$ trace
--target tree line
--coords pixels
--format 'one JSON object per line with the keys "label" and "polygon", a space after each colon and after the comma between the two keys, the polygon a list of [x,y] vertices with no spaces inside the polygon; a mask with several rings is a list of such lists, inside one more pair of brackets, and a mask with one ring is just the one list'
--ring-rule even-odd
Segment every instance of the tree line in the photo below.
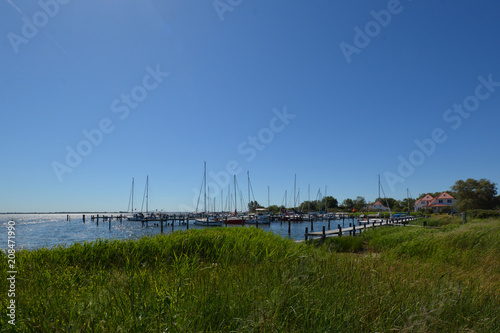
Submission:
{"label": "tree line", "polygon": [[[500,197],[497,192],[496,184],[486,179],[475,180],[470,178],[466,180],[458,180],[447,192],[456,199],[455,205],[447,209],[463,212],[469,210],[491,210],[500,209]],[[331,196],[326,196],[320,200],[306,201],[302,202],[298,207],[289,207],[273,205],[266,208],[270,213],[279,213],[286,209],[294,209],[300,212],[308,212],[345,211],[349,212],[356,211],[366,211],[368,206],[364,197],[358,196],[354,199],[348,198],[344,199],[340,205],[337,199]],[[429,194],[435,198],[442,192],[428,193],[421,193],[418,198],[406,198],[399,200],[392,198],[377,198],[374,202],[378,201],[394,212],[399,211],[405,212],[414,210],[415,201]],[[250,212],[255,212],[257,208],[264,208],[255,201],[251,201],[248,206]]]}

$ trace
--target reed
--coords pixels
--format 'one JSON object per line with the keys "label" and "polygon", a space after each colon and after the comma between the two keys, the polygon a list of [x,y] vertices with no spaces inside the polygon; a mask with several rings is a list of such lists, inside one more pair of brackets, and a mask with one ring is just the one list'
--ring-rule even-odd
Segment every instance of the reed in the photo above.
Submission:
{"label": "reed", "polygon": [[[500,304],[500,221],[492,219],[444,227],[440,229],[405,227],[383,227],[364,232],[360,237],[345,237],[340,241],[328,240],[322,244],[307,242],[299,244],[255,228],[222,228],[184,231],[132,241],[118,241],[104,240],[58,248],[18,252],[17,307],[18,320],[14,331],[39,332],[197,332],[201,331],[322,332],[386,332],[390,331],[413,332],[459,332],[463,331],[492,332],[500,330],[498,311]],[[0,332],[9,332],[12,328],[4,315],[0,319]],[[0,269],[6,272],[6,258],[2,252]],[[7,284],[2,278],[0,293],[5,295]],[[2,298],[2,307],[6,308],[6,299]]]}

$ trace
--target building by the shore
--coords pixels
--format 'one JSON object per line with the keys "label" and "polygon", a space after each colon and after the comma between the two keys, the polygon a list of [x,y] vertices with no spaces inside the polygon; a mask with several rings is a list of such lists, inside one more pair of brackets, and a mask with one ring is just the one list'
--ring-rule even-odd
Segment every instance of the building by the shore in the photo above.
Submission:
{"label": "building by the shore", "polygon": [[446,192],[443,192],[434,198],[430,194],[426,194],[426,195],[415,202],[414,212],[430,208],[435,212],[439,212],[444,207],[451,207],[455,203],[456,199],[452,196]]}
{"label": "building by the shore", "polygon": [[368,209],[370,211],[389,211],[389,208],[383,205],[380,201],[376,201],[376,202],[369,206]]}

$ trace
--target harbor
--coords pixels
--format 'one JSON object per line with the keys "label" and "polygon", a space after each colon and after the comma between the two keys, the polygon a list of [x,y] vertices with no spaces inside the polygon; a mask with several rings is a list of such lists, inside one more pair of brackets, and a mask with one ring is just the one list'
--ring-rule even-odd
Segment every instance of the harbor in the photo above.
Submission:
{"label": "harbor", "polygon": [[[147,236],[151,236],[192,229],[202,229],[208,227],[195,224],[196,214],[164,214],[165,219],[158,221],[127,221],[125,213],[87,213],[85,214],[0,214],[0,224],[4,225],[10,220],[15,220],[19,247],[28,249],[49,248],[60,246],[68,246],[74,243],[90,242],[99,239],[136,239]],[[271,222],[266,224],[257,223],[253,224],[223,224],[217,228],[257,228],[274,233],[288,239],[302,241],[307,238],[322,237],[322,230],[325,229],[325,237],[338,236],[340,227],[343,235],[348,235],[352,230],[352,225],[356,226],[356,234],[360,232],[365,226],[362,221],[347,215],[342,218],[330,217],[299,221],[292,221],[278,215],[271,215]],[[7,243],[3,238],[0,242],[0,248],[7,249]],[[370,224],[365,227],[370,228],[373,223],[378,226],[377,219],[370,219]],[[399,225],[395,221],[394,225]]]}

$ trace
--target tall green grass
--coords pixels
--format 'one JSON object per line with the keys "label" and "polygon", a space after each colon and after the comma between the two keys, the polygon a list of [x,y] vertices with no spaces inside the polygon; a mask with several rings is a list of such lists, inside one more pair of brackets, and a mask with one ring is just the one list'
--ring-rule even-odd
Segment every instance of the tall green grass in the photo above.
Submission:
{"label": "tall green grass", "polygon": [[[319,244],[305,242],[301,244],[253,228],[223,228],[185,231],[133,241],[100,241],[57,248],[18,252],[17,308],[16,332],[233,332],[237,331],[282,332],[466,332],[499,332],[500,291],[497,287],[500,276],[499,220],[473,222],[440,229],[405,227],[383,227],[362,233],[361,237],[344,237]],[[8,317],[2,316],[0,320],[0,332],[8,332],[13,328],[7,323]],[[6,280],[2,278],[0,293],[5,296],[7,287]],[[6,257],[2,254],[0,268],[6,272]],[[7,308],[7,299],[3,297],[1,307]]]}

